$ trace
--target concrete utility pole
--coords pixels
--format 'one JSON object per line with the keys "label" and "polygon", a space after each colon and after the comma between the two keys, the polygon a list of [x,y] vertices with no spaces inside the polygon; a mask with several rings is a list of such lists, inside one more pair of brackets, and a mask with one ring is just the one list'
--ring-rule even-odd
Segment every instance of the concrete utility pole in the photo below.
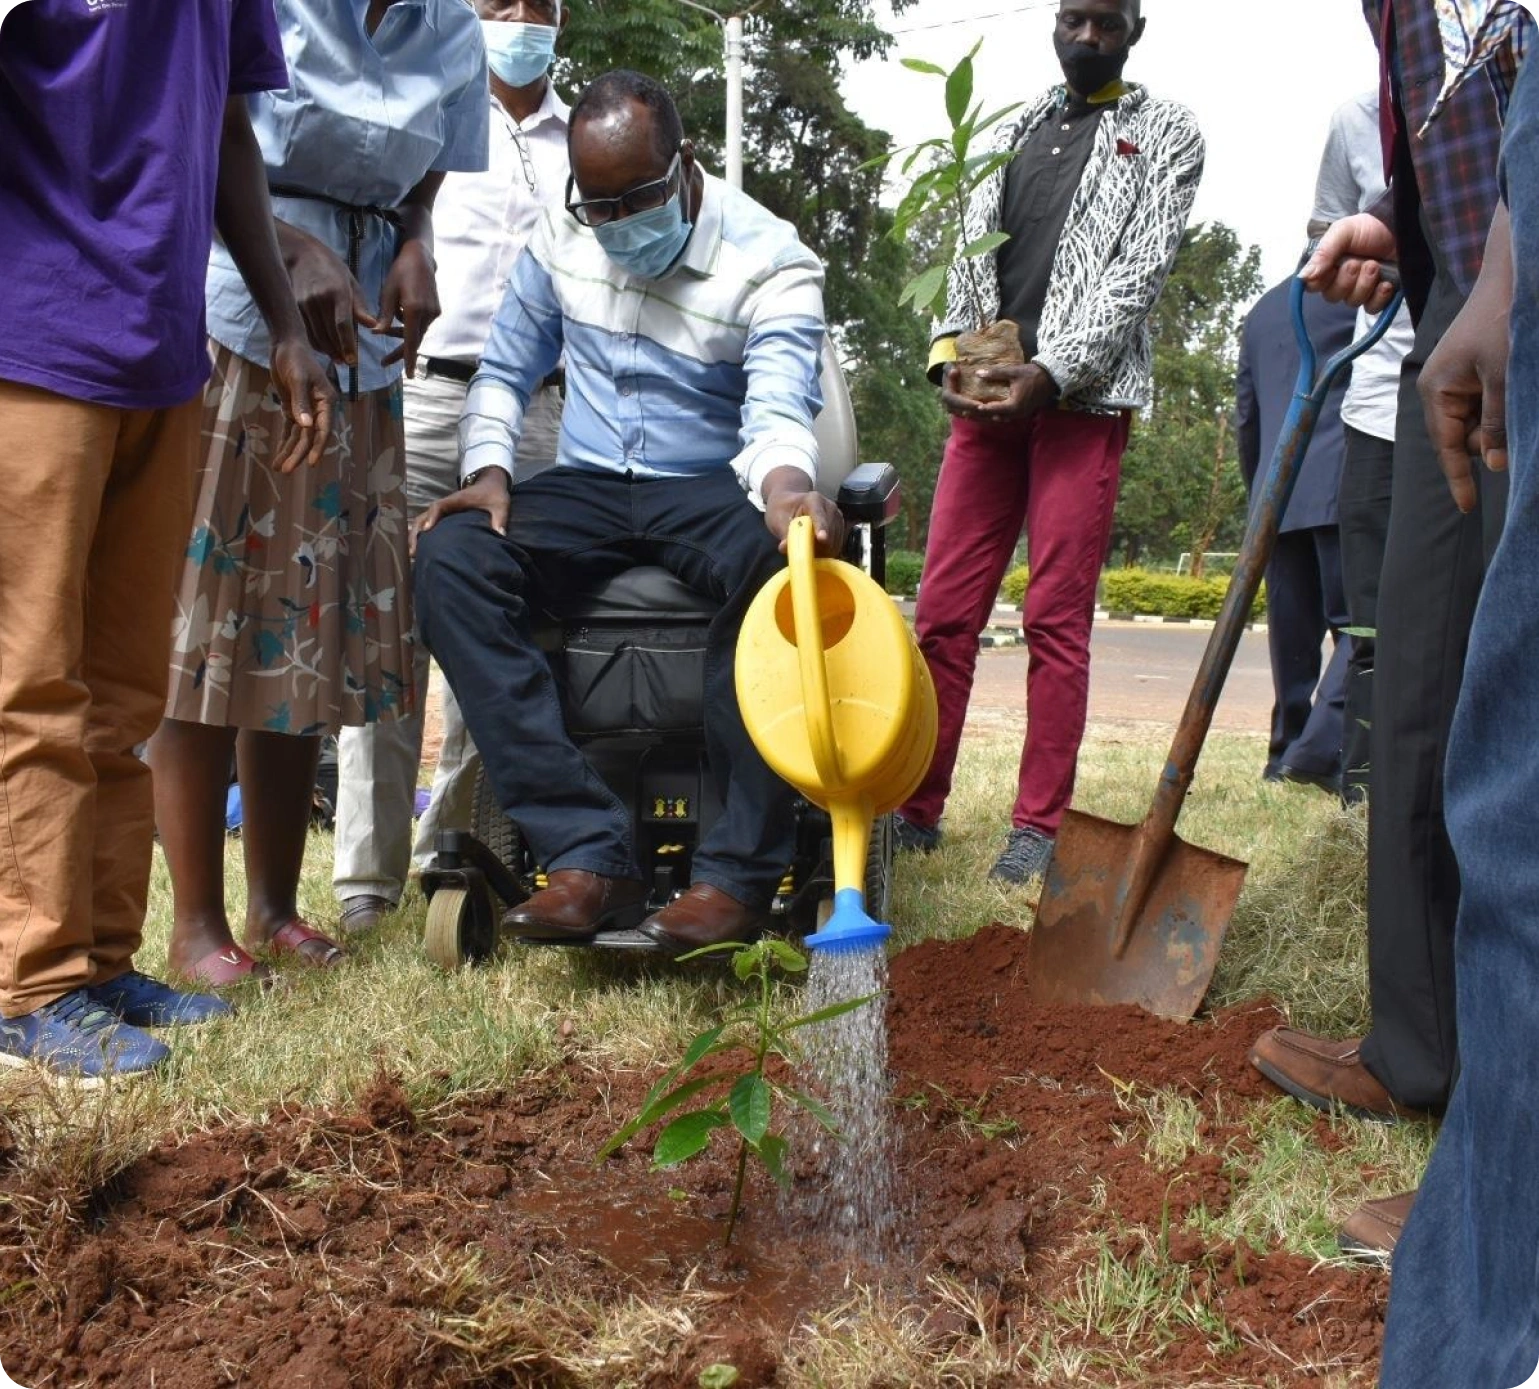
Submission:
{"label": "concrete utility pole", "polygon": [[680,0],[683,4],[707,14],[723,27],[724,41],[726,92],[725,177],[730,186],[741,190],[743,184],[743,77],[744,21],[764,0],[757,0],[740,12],[724,15],[695,0]]}

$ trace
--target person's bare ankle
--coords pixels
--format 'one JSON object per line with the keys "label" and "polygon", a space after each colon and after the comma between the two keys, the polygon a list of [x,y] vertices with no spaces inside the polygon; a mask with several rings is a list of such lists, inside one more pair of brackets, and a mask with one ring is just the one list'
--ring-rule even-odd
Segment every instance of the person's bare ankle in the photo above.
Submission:
{"label": "person's bare ankle", "polygon": [[168,950],[168,966],[173,973],[186,976],[199,964],[213,954],[235,948],[236,942],[227,920],[177,921]]}

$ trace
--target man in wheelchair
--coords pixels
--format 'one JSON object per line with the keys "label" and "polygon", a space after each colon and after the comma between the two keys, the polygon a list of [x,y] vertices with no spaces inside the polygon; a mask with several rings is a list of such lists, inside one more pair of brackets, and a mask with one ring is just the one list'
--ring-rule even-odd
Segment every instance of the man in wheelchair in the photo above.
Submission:
{"label": "man in wheelchair", "polygon": [[[461,420],[462,489],[426,512],[414,536],[419,629],[454,689],[498,800],[545,869],[547,885],[509,913],[503,924],[524,940],[579,943],[631,928],[670,952],[757,935],[794,851],[794,794],[762,761],[739,717],[732,667],[737,635],[749,602],[777,567],[792,518],[812,516],[820,554],[840,552],[846,527],[838,509],[815,489],[823,268],[790,226],[698,165],[670,95],[651,78],[619,70],[597,79],[571,110],[566,215],[549,207],[513,273]],[[688,889],[648,917],[630,814],[569,737],[555,680],[533,633],[532,614],[554,599],[640,564],[657,565],[722,605],[708,627],[704,695],[706,748],[723,807],[694,850]],[[529,396],[565,356],[567,398],[556,467],[513,485],[513,452]]]}

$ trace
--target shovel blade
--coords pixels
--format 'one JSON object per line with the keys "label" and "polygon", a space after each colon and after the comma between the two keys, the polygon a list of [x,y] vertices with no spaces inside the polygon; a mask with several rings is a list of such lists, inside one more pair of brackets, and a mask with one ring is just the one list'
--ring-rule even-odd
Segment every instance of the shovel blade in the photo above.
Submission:
{"label": "shovel blade", "polygon": [[1173,838],[1122,954],[1115,952],[1116,924],[1139,828],[1069,811],[1062,825],[1028,945],[1028,971],[1032,995],[1040,1002],[1091,1005],[1134,1004],[1168,1019],[1187,1021],[1194,1016],[1211,982],[1224,936],[1248,869],[1245,863]]}

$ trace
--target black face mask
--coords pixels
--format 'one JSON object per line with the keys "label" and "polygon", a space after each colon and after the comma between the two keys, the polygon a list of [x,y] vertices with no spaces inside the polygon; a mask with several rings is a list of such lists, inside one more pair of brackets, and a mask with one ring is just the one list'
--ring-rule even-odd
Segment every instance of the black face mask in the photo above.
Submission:
{"label": "black face mask", "polygon": [[1066,41],[1055,35],[1054,47],[1067,81],[1073,91],[1084,97],[1089,97],[1120,78],[1129,55],[1126,48],[1111,54],[1104,53],[1092,45],[1071,41]]}

